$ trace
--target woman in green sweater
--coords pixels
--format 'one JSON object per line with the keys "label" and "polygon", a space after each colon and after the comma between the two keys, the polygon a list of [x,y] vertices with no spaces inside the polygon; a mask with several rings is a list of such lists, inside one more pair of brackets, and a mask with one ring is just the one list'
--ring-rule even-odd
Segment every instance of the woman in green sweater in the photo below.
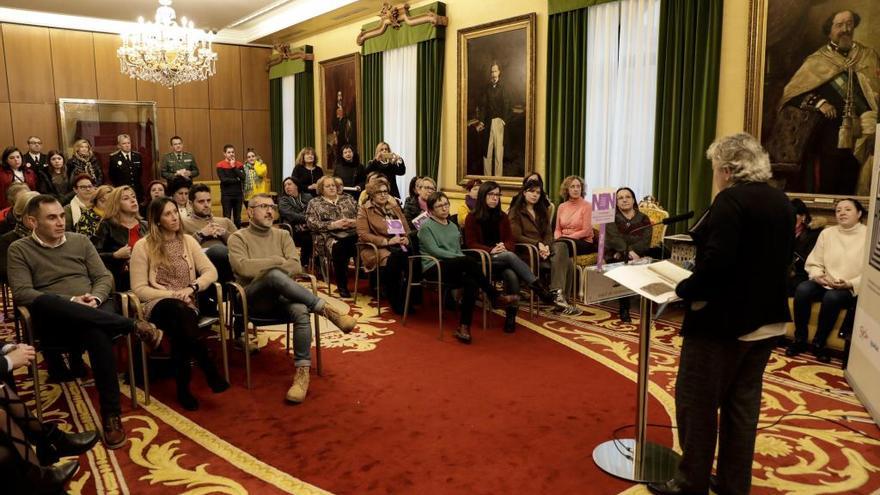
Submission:
{"label": "woman in green sweater", "polygon": [[[418,234],[421,253],[432,256],[439,259],[442,278],[448,286],[461,288],[463,292],[460,307],[461,311],[459,329],[454,335],[461,343],[471,343],[470,327],[477,289],[481,288],[487,295],[493,307],[499,308],[517,304],[518,295],[501,295],[483,274],[479,262],[464,255],[461,249],[461,234],[458,226],[449,220],[450,201],[443,192],[435,192],[426,200],[430,218],[422,224]],[[435,279],[437,267],[433,261],[423,258],[423,270],[427,279]]]}

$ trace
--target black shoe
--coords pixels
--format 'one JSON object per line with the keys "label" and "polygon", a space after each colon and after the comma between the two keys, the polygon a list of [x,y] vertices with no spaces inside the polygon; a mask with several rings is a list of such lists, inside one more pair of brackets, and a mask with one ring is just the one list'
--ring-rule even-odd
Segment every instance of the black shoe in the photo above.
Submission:
{"label": "black shoe", "polygon": [[222,377],[218,376],[209,378],[207,380],[208,384],[212,391],[215,394],[224,392],[230,388],[230,384]]}
{"label": "black shoe", "polygon": [[100,438],[99,434],[94,431],[90,431],[79,433],[65,433],[59,429],[54,428],[49,433],[45,441],[38,444],[37,451],[39,461],[44,466],[56,463],[61,457],[78,456],[88,451],[97,443]]}
{"label": "black shoe", "polygon": [[790,357],[794,357],[804,352],[806,348],[806,344],[802,342],[793,342],[787,346],[785,353],[786,356]]}
{"label": "black shoe", "polygon": [[193,396],[189,390],[184,390],[182,391],[178,391],[177,395],[177,399],[180,405],[186,410],[191,411],[195,411],[199,409],[199,404],[197,399]]}
{"label": "black shoe", "polygon": [[341,298],[345,299],[349,299],[352,297],[351,293],[348,289],[344,287],[340,287],[337,291],[340,297]]}
{"label": "black shoe", "polygon": [[691,491],[682,486],[681,482],[673,478],[664,482],[649,483],[647,486],[648,490],[653,494],[658,495],[706,495],[706,492]]}
{"label": "black shoe", "polygon": [[553,305],[555,302],[556,295],[545,287],[541,285],[539,281],[534,281],[530,286],[536,296],[545,304],[549,305]]}
{"label": "black shoe", "polygon": [[516,330],[516,326],[517,308],[507,308],[505,322],[502,330],[506,333],[514,333]]}
{"label": "black shoe", "polygon": [[34,494],[51,494],[64,493],[64,487],[72,478],[79,469],[79,460],[73,460],[57,466],[51,467],[38,467],[34,466],[28,474]]}
{"label": "black shoe", "polygon": [[709,482],[709,486],[711,491],[716,494],[721,494],[720,486],[719,484],[718,477],[715,475],[710,475]]}
{"label": "black shoe", "polygon": [[459,330],[455,332],[454,336],[460,342],[466,344],[471,344],[471,335],[469,329],[469,327],[465,325],[461,325]]}
{"label": "black shoe", "polygon": [[621,310],[620,311],[619,318],[621,322],[627,323],[631,323],[632,319],[630,314],[629,309],[623,309]]}
{"label": "black shoe", "polygon": [[812,353],[819,362],[826,363],[830,363],[831,359],[829,352],[827,348],[823,346],[818,346],[814,345],[812,348]]}

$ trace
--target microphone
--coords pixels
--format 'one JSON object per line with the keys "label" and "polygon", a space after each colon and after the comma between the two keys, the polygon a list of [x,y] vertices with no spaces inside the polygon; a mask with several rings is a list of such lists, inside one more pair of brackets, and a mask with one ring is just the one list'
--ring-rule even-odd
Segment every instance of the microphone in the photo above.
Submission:
{"label": "microphone", "polygon": [[694,217],[694,211],[690,211],[685,213],[672,216],[662,220],[661,223],[664,225],[669,225],[684,221],[690,219]]}

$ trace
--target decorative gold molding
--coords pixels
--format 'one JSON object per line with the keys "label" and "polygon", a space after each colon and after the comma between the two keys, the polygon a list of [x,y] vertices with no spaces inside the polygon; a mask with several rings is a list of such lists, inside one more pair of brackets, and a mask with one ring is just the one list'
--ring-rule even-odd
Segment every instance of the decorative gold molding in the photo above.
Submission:
{"label": "decorative gold molding", "polygon": [[399,29],[404,23],[409,26],[416,26],[429,23],[435,26],[446,26],[448,23],[448,16],[438,15],[435,11],[431,10],[423,14],[413,17],[409,15],[409,4],[405,3],[392,6],[390,3],[384,2],[379,14],[381,24],[377,27],[368,31],[361,31],[356,40],[359,46],[363,46],[364,42],[369,39],[380,36],[385,33],[388,27]]}
{"label": "decorative gold molding", "polygon": [[311,53],[308,53],[300,49],[294,51],[291,47],[289,43],[273,44],[273,51],[269,58],[266,67],[267,72],[272,67],[288,60],[296,60],[313,61],[315,56]]}

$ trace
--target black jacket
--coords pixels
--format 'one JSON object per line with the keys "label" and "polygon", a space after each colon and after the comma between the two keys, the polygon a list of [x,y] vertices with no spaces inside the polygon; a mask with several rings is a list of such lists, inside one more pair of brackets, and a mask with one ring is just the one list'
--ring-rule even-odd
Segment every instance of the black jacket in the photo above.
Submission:
{"label": "black jacket", "polygon": [[[129,259],[118,259],[113,257],[113,253],[129,243],[129,232],[125,227],[116,223],[107,221],[101,221],[95,234],[91,240],[104,264],[114,277],[117,291],[124,292],[130,288],[130,284],[128,268]],[[140,223],[140,238],[146,237],[147,229],[147,224],[143,219]]]}
{"label": "black jacket", "polygon": [[243,168],[233,167],[227,168],[217,167],[217,174],[220,181],[221,196],[226,197],[243,197],[243,188],[245,180],[245,173]]}
{"label": "black jacket", "polygon": [[401,158],[399,162],[391,162],[386,164],[374,159],[369,162],[365,170],[366,174],[375,171],[379,172],[389,181],[390,187],[389,193],[400,201],[401,197],[397,183],[396,176],[401,176],[406,174],[406,168],[404,162]]}
{"label": "black jacket", "polygon": [[68,181],[68,191],[61,191],[52,180],[52,175],[50,169],[47,167],[35,169],[37,176],[37,189],[40,193],[50,195],[56,198],[63,205],[68,204],[74,195],[73,186],[70,182],[70,180],[65,171],[65,176]]}
{"label": "black jacket", "polygon": [[97,187],[104,184],[104,180],[102,167],[97,155],[92,155],[88,162],[86,162],[78,158],[74,157],[69,158],[66,165],[68,173],[68,180],[72,183],[76,176],[82,174],[90,174],[94,179],[94,186]]}
{"label": "black jacket", "polygon": [[286,194],[281,196],[279,200],[279,209],[281,221],[289,225],[298,231],[308,230],[306,225],[307,219],[305,213],[309,202],[313,197],[307,192],[300,191],[299,196],[295,198]]}
{"label": "black jacket", "polygon": [[22,152],[22,156],[24,165],[36,171],[42,170],[43,168],[48,167],[48,155],[44,153],[39,153],[39,159],[35,161],[28,150]]}
{"label": "black jacket", "polygon": [[[316,183],[324,174],[323,169],[319,166],[315,166],[315,168],[311,170],[307,169],[305,165],[295,165],[290,177],[297,185],[298,190],[300,193],[307,192],[314,195],[317,191],[314,189],[309,189],[309,186]],[[342,190],[337,192],[341,194]]]}
{"label": "black jacket", "polygon": [[121,150],[117,150],[108,157],[108,174],[111,182],[115,187],[126,185],[130,186],[135,190],[137,198],[143,198],[143,193],[141,181],[142,165],[142,158],[140,153],[133,151],[130,154],[130,160],[126,158]]}
{"label": "black jacket", "polygon": [[366,180],[366,174],[364,165],[356,161],[348,162],[340,160],[336,162],[333,170],[334,174],[342,179],[344,187],[359,187],[361,191],[364,189]]}
{"label": "black jacket", "polygon": [[707,302],[701,309],[690,303],[681,329],[681,334],[719,338],[736,338],[751,332],[766,324],[790,321],[786,287],[788,270],[792,258],[794,239],[794,215],[789,201],[785,194],[765,183],[743,183],[725,189],[717,195],[710,208],[690,231],[698,250],[693,274],[677,286],[676,293],[688,303]]}

